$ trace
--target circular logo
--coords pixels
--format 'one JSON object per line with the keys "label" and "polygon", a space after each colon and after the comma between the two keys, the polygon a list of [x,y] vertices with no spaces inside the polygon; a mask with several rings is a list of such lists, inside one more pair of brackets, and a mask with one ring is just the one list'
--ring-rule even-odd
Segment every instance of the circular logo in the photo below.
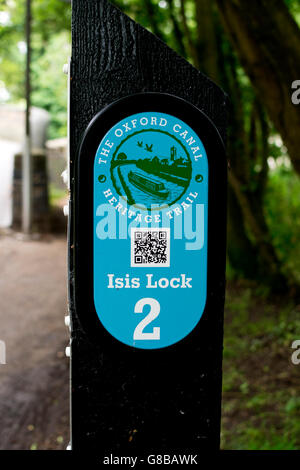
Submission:
{"label": "circular logo", "polygon": [[[129,205],[153,210],[153,205],[158,205],[160,209],[164,206],[173,204],[183,196],[190,184],[192,169],[191,160],[185,145],[174,135],[162,129],[149,128],[134,132],[122,140],[114,152],[110,167],[112,180],[115,190],[122,198],[126,198]],[[162,125],[166,122],[164,118],[160,120]]]}

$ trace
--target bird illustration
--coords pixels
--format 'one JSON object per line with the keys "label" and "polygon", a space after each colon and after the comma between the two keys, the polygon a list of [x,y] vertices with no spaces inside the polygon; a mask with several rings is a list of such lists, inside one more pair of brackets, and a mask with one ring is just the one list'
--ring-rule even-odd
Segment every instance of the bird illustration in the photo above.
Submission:
{"label": "bird illustration", "polygon": [[139,140],[137,144],[139,147],[143,147],[143,141],[139,142]]}
{"label": "bird illustration", "polygon": [[153,146],[153,144],[150,145],[146,144],[146,146],[145,150],[149,151],[150,152],[154,151],[152,150]]}

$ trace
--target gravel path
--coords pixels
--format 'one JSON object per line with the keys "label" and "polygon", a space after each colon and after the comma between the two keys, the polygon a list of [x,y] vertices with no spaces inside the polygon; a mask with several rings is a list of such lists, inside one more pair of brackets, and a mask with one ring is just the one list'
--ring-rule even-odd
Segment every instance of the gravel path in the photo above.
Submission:
{"label": "gravel path", "polygon": [[65,449],[69,438],[68,404],[68,361],[63,354],[68,340],[68,333],[64,323],[64,315],[66,311],[66,242],[64,238],[45,237],[42,241],[22,241],[13,236],[1,236],[0,241],[0,339],[6,342],[7,365],[0,365],[0,449]]}

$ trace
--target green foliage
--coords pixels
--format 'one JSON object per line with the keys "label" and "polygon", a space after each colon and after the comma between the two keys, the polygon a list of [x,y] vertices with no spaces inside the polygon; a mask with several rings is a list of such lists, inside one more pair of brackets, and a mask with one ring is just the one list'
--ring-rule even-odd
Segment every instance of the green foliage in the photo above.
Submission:
{"label": "green foliage", "polygon": [[300,26],[300,4],[299,0],[285,0],[285,2],[286,4],[293,16],[298,25]]}
{"label": "green foliage", "polygon": [[62,72],[62,67],[70,53],[69,33],[65,32],[61,32],[49,39],[47,47],[37,61],[33,61],[32,72],[32,77],[34,85],[32,95],[32,103],[50,112],[51,118],[49,133],[49,138],[53,138],[62,137],[67,135],[67,82],[66,77]]}
{"label": "green foliage", "polygon": [[44,43],[48,41],[52,37],[62,31],[70,31],[71,23],[71,4],[61,0],[32,0],[32,15],[34,19],[33,26],[34,33],[39,36]]}
{"label": "green foliage", "polygon": [[[51,118],[49,137],[53,138],[66,135],[66,123],[67,103],[66,78],[62,73],[62,67],[70,54],[70,37],[71,9],[69,4],[60,0],[32,0],[32,91],[32,105],[46,109],[50,112]],[[0,3],[0,93],[0,103],[4,86],[9,95],[9,102],[15,102],[24,99],[25,88],[25,60],[26,46],[24,42],[25,32],[24,20],[25,16],[25,2],[12,0]]]}
{"label": "green foliage", "polygon": [[58,204],[62,202],[61,201],[65,200],[67,196],[67,190],[57,188],[53,183],[49,185],[49,198],[50,206],[54,207],[55,206],[60,205]]}
{"label": "green foliage", "polygon": [[294,172],[290,166],[289,161],[286,157],[282,157],[286,163],[281,165],[273,171],[270,172],[267,187],[265,202],[265,207],[267,219],[270,229],[274,246],[283,264],[283,268],[288,274],[292,272],[294,277],[300,282],[300,222],[299,211],[300,189],[300,182],[299,178]]}
{"label": "green foliage", "polygon": [[291,345],[294,339],[300,337],[300,325],[299,308],[285,299],[270,299],[269,297],[258,295],[256,285],[239,286],[235,283],[228,285],[225,314],[225,329],[223,379],[222,449],[240,449],[259,450],[300,449],[300,400],[298,394],[300,385],[299,370],[291,362]]}

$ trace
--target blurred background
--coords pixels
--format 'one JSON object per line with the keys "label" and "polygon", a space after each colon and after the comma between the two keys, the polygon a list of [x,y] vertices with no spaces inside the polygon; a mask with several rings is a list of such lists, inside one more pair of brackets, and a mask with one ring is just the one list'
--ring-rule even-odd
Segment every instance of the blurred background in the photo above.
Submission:
{"label": "blurred background", "polygon": [[[291,362],[293,340],[300,339],[300,131],[300,107],[291,103],[292,82],[300,78],[300,0],[274,0],[271,10],[270,2],[236,0],[116,0],[114,4],[155,34],[223,88],[230,98],[230,121],[227,146],[229,159],[227,289],[225,316],[224,363],[222,417],[222,449],[300,449],[300,367]],[[0,265],[0,337],[7,345],[7,365],[0,365],[0,412],[1,418],[0,449],[65,449],[69,439],[68,362],[64,355],[68,335],[63,320],[66,309],[66,222],[62,211],[67,195],[61,176],[67,161],[67,80],[61,69],[71,53],[71,6],[69,0],[31,0],[31,86],[28,90],[26,26],[26,1],[0,0]],[[31,235],[22,234],[22,156],[26,150],[24,143],[26,116],[26,89],[31,108],[30,119],[33,175]]]}

